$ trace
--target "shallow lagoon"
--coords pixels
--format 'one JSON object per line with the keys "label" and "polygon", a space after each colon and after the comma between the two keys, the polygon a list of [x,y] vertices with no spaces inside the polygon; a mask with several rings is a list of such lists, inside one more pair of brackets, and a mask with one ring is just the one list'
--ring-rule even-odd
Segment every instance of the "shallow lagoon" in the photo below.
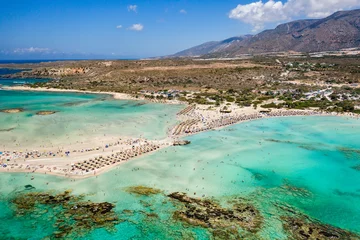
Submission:
{"label": "shallow lagoon", "polygon": [[[209,239],[211,233],[200,227],[189,226],[173,219],[172,214],[176,208],[165,195],[140,196],[127,193],[124,189],[129,186],[143,185],[160,189],[167,194],[178,191],[185,192],[192,197],[203,197],[213,198],[222,203],[235,197],[243,197],[250,200],[264,218],[264,224],[255,237],[266,239],[287,239],[280,220],[282,213],[276,206],[288,206],[324,223],[360,233],[360,207],[358,203],[360,198],[360,171],[356,169],[360,162],[360,120],[340,117],[291,117],[258,120],[188,137],[193,142],[187,146],[167,148],[153,154],[145,156],[123,164],[115,169],[96,178],[72,181],[73,180],[37,174],[34,180],[30,180],[32,175],[18,174],[0,174],[1,208],[7,210],[0,213],[0,231],[6,233],[8,237],[31,237],[36,240],[49,235],[55,230],[52,224],[55,220],[52,214],[16,216],[14,206],[8,201],[24,191],[24,186],[29,183],[37,189],[31,191],[61,191],[72,189],[74,195],[85,194],[86,199],[96,202],[111,202],[116,205],[115,212],[124,221],[116,225],[114,229],[107,231],[103,228],[94,229],[80,238],[95,239],[107,239],[112,238],[133,239],[182,239],[188,237],[199,239]],[[124,214],[123,209],[131,210],[131,214]]]}
{"label": "shallow lagoon", "polygon": [[[23,91],[10,91],[2,90],[0,93],[0,109],[21,108],[23,112],[10,114],[0,112],[0,134],[1,150],[5,150],[9,147],[15,147],[20,148],[24,146],[36,148],[43,146],[49,147],[61,145],[65,142],[68,145],[80,142],[86,143],[89,139],[100,138],[111,139],[115,142],[121,137],[144,137],[150,139],[161,139],[166,137],[168,128],[176,124],[175,114],[183,107],[179,105],[170,105],[165,108],[163,104],[148,103],[141,101],[125,101],[115,100],[109,95],[66,93],[31,92]],[[36,114],[39,111],[56,111],[54,115],[40,116]]]}

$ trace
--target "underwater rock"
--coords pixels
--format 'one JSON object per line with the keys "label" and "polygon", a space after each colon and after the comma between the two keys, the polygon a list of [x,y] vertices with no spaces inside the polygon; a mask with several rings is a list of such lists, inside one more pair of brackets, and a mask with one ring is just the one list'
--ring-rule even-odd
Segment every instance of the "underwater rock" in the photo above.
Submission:
{"label": "underwater rock", "polygon": [[152,206],[152,204],[146,201],[140,200],[140,204],[145,207],[147,208]]}
{"label": "underwater rock", "polygon": [[3,129],[0,129],[0,132],[9,132],[15,129],[15,127],[11,128]]}
{"label": "underwater rock", "polygon": [[[198,199],[189,197],[184,193],[174,192],[167,196],[182,203],[183,203],[182,209],[174,213],[174,218],[195,226],[199,226],[209,228],[213,234],[228,234],[232,232],[234,227],[238,226],[252,233],[256,233],[260,228],[263,222],[263,218],[255,207],[248,203],[240,199],[236,200],[231,209],[226,209],[220,206],[215,202],[208,199]],[[238,233],[236,229],[235,233]]]}
{"label": "underwater rock", "polygon": [[346,230],[326,224],[321,223],[321,222],[306,215],[299,211],[293,207],[287,204],[281,203],[273,203],[279,210],[283,214],[280,218],[284,229],[288,235],[288,239],[304,239],[317,240],[338,239],[351,240],[360,239],[360,236],[356,234]]}
{"label": "underwater rock", "polygon": [[25,190],[31,190],[36,188],[31,185],[25,185]]}
{"label": "underwater rock", "polygon": [[147,218],[151,218],[156,219],[154,218],[159,218],[158,214],[157,214],[153,212],[149,213],[145,211],[141,210],[140,209],[140,213],[144,214]]}
{"label": "underwater rock", "polygon": [[182,146],[190,144],[191,142],[187,140],[181,140],[177,141],[174,141],[173,145],[176,146]]}
{"label": "underwater rock", "polygon": [[134,105],[136,107],[146,105],[146,103],[144,102],[140,103],[138,103]]}
{"label": "underwater rock", "polygon": [[278,143],[295,143],[287,140],[285,140],[271,139],[265,139],[265,141],[273,142]]}
{"label": "underwater rock", "polygon": [[280,187],[283,190],[288,194],[290,194],[294,196],[303,197],[311,197],[312,195],[312,194],[308,189],[294,186],[289,184],[288,182],[284,182],[286,183]]}
{"label": "underwater rock", "polygon": [[334,193],[340,196],[348,196],[353,197],[360,198],[360,193],[348,192],[344,192],[337,189],[333,191],[335,192]]}
{"label": "underwater rock", "polygon": [[311,145],[301,145],[298,147],[306,150],[313,151],[317,150],[317,148]]}
{"label": "underwater rock", "polygon": [[133,187],[129,187],[125,188],[125,191],[133,194],[142,195],[148,196],[157,194],[161,193],[161,190],[153,188],[142,186],[131,186]]}
{"label": "underwater rock", "polygon": [[123,214],[131,216],[134,215],[134,211],[133,210],[125,209],[122,211],[122,215]]}
{"label": "underwater rock", "polygon": [[[55,227],[56,229],[52,237],[59,238],[70,238],[71,234],[83,234],[95,228],[103,227],[107,229],[107,230],[112,228],[120,221],[113,210],[115,206],[114,204],[106,202],[98,203],[94,203],[89,201],[83,202],[83,196],[72,196],[70,191],[66,191],[60,194],[42,193],[38,193],[34,192],[17,195],[12,201],[16,207],[16,213],[22,215],[30,214],[34,215],[42,213],[43,214],[47,212],[47,208],[44,213],[44,207],[51,209],[56,217]],[[29,188],[33,186],[30,185],[25,185]]]}
{"label": "underwater rock", "polygon": [[0,110],[0,112],[9,113],[19,113],[24,111],[24,109],[22,108],[13,108],[11,109],[4,109]]}
{"label": "underwater rock", "polygon": [[81,105],[87,103],[91,101],[78,101],[76,102],[71,102],[62,104],[62,106],[68,107]]}
{"label": "underwater rock", "polygon": [[360,150],[356,149],[348,148],[344,147],[340,147],[338,148],[337,149],[337,150],[343,153],[347,159],[359,159],[360,161]]}
{"label": "underwater rock", "polygon": [[39,111],[35,114],[38,115],[51,115],[56,113],[58,111]]}
{"label": "underwater rock", "polygon": [[280,218],[283,222],[283,226],[286,231],[290,234],[293,239],[309,239],[318,240],[337,239],[352,240],[359,239],[360,237],[352,233],[345,230],[328,225],[319,223],[320,222],[313,221],[305,217],[300,218],[284,216]]}
{"label": "underwater rock", "polygon": [[252,178],[253,178],[258,181],[260,181],[267,178],[268,177],[260,173],[253,173]]}
{"label": "underwater rock", "polygon": [[360,171],[360,165],[357,165],[352,167],[351,168],[357,171]]}

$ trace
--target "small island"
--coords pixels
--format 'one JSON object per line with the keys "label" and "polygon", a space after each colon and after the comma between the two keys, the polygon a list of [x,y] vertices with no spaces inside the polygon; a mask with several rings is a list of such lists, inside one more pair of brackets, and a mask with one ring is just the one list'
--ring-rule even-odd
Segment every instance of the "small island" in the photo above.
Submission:
{"label": "small island", "polygon": [[51,115],[56,113],[58,111],[40,111],[35,114],[37,115]]}

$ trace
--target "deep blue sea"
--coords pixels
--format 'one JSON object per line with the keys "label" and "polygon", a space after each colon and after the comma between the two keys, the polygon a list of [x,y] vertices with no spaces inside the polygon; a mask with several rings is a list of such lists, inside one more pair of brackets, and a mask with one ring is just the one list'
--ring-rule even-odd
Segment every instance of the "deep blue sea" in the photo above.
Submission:
{"label": "deep blue sea", "polygon": [[80,59],[75,60],[67,59],[54,59],[48,60],[44,59],[42,60],[0,60],[0,64],[30,64],[35,63],[48,62],[65,61],[77,61]]}
{"label": "deep blue sea", "polygon": [[1,76],[5,75],[12,74],[24,71],[31,70],[29,69],[18,69],[4,68],[0,68],[0,86],[13,86],[26,84],[30,83],[41,82],[46,82],[50,80],[48,79],[44,79],[26,78],[22,79],[18,78],[5,78]]}

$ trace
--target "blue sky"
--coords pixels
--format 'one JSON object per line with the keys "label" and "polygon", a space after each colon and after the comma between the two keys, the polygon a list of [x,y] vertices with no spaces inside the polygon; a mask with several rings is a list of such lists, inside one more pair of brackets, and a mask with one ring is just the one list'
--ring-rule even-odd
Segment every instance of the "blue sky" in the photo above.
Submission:
{"label": "blue sky", "polygon": [[[59,58],[121,58],[159,56],[173,53],[212,40],[221,40],[229,37],[257,32],[267,28],[274,27],[279,23],[298,18],[321,17],[340,9],[350,9],[360,5],[359,0],[329,0],[318,0],[317,4],[324,2],[326,9],[322,6],[315,6],[311,0],[263,1],[223,0],[219,1],[191,0],[140,0],[136,1],[108,0],[77,0],[13,0],[2,2],[0,10],[0,59]],[[291,13],[294,4],[301,10]]]}

